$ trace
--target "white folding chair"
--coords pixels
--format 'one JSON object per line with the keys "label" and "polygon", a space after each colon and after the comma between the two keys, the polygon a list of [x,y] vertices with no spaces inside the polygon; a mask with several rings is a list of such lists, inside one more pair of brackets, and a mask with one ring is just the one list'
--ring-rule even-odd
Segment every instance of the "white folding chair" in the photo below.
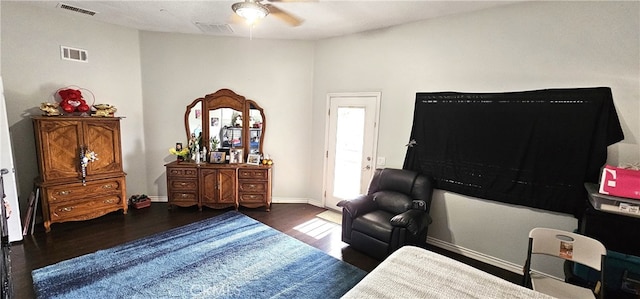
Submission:
{"label": "white folding chair", "polygon": [[[543,228],[533,228],[529,234],[529,243],[527,257],[524,269],[524,285],[528,286],[529,281],[534,290],[559,298],[569,298],[573,299],[582,298],[595,298],[594,293],[598,294],[599,298],[603,298],[604,288],[602,284],[604,281],[604,262],[606,254],[606,249],[602,243],[597,240],[578,234],[555,229]],[[600,272],[600,281],[596,285],[595,290],[567,283],[563,281],[538,273],[532,273],[531,268],[531,260],[532,254],[540,254],[557,257],[566,260],[581,264]]]}

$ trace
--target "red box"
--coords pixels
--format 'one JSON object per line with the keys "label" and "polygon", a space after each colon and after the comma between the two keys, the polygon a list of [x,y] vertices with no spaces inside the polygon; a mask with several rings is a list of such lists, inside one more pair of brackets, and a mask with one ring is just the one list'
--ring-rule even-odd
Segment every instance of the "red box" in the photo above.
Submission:
{"label": "red box", "polygon": [[602,172],[599,193],[603,194],[636,199],[640,199],[640,171],[638,170],[626,169],[605,165]]}
{"label": "red box", "polygon": [[151,201],[152,200],[148,199],[146,200],[145,200],[134,203],[134,207],[137,209],[141,209],[146,207],[150,207],[151,203]]}

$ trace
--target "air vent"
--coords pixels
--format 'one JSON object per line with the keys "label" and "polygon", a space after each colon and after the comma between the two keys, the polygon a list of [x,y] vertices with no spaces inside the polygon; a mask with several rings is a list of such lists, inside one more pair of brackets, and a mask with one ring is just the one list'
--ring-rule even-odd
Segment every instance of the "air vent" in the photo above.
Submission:
{"label": "air vent", "polygon": [[58,3],[57,7],[68,10],[88,15],[93,16],[97,13],[96,12],[81,8],[72,6],[67,4],[62,3]]}
{"label": "air vent", "polygon": [[88,62],[88,54],[86,50],[68,47],[66,46],[61,46],[61,58],[64,60],[76,61],[81,62]]}
{"label": "air vent", "polygon": [[228,24],[208,24],[199,22],[195,22],[195,24],[203,33],[218,34],[223,34],[230,35],[234,33],[234,32],[230,25]]}

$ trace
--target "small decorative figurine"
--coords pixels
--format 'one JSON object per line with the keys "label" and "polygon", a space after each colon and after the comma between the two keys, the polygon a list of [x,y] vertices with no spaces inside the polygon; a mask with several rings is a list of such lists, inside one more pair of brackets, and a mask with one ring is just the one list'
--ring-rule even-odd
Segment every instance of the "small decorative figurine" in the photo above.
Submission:
{"label": "small decorative figurine", "polygon": [[93,113],[92,116],[99,117],[113,117],[115,112],[117,111],[116,107],[112,105],[108,104],[97,104],[92,106],[96,109]]}
{"label": "small decorative figurine", "polygon": [[41,111],[43,111],[45,116],[56,116],[61,115],[61,114],[58,108],[59,107],[58,103],[52,103],[44,102],[46,103],[41,103],[40,108]]}

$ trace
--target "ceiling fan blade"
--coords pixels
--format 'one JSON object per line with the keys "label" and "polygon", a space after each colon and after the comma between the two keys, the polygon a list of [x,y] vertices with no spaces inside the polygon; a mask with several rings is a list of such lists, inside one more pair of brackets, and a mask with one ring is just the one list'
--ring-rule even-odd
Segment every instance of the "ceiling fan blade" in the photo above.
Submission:
{"label": "ceiling fan blade", "polygon": [[283,10],[282,10],[275,6],[270,4],[264,4],[268,9],[271,15],[287,23],[292,26],[298,26],[302,24],[303,23],[303,19],[297,17]]}

